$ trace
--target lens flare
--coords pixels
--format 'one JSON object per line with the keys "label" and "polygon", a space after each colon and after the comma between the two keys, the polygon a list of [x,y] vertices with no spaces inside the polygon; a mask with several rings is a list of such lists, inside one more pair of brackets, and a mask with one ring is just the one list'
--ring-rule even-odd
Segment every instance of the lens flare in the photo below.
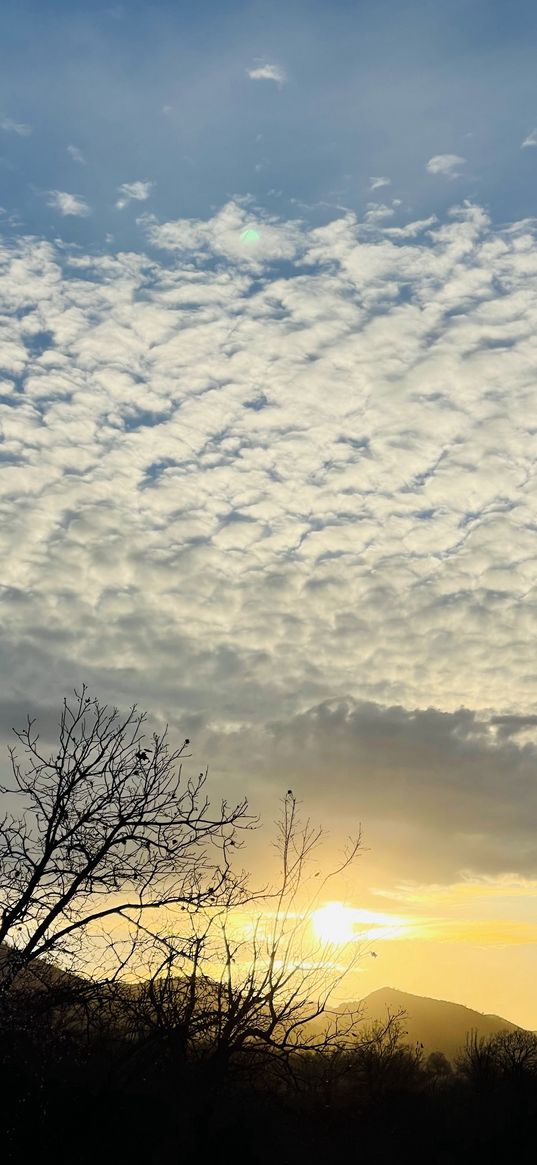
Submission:
{"label": "lens flare", "polygon": [[240,238],[242,242],[248,245],[252,245],[259,241],[260,235],[258,231],[254,228],[250,227],[243,230],[240,235]]}

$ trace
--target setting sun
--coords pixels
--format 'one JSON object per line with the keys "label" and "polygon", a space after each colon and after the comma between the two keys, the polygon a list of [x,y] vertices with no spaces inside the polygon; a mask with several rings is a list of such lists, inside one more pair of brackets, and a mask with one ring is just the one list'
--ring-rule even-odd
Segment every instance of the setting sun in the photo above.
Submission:
{"label": "setting sun", "polygon": [[312,915],[313,928],[317,937],[321,942],[331,944],[344,944],[350,942],[354,937],[354,918],[355,912],[351,909],[338,902],[329,903],[315,911]]}

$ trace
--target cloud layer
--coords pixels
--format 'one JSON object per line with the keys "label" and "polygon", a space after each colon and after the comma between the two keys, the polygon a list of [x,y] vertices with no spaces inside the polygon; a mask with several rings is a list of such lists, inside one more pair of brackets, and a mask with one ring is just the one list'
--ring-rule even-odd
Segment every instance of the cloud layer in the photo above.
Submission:
{"label": "cloud layer", "polygon": [[[345,822],[348,833],[362,819],[372,854],[367,860],[368,876],[380,868],[382,877],[441,883],[463,877],[471,879],[484,874],[491,877],[513,872],[534,878],[537,873],[537,744],[503,737],[496,724],[464,708],[450,714],[433,708],[414,710],[350,699],[325,701],[300,714],[266,724],[263,730],[246,726],[236,733],[228,733],[220,749],[231,772],[244,766],[245,756],[260,782],[270,789],[274,773],[283,790],[288,784],[318,818],[325,820],[334,834]],[[207,743],[216,751],[217,738]]]}
{"label": "cloud layer", "polygon": [[[412,720],[416,741],[426,729],[429,752],[409,795],[399,769],[388,791],[400,825],[405,813],[417,815],[431,838],[445,813],[442,789],[448,773],[458,782],[459,746],[467,750],[465,795],[451,789],[453,833],[474,835],[490,794],[488,824],[502,836],[497,797],[507,813],[507,760],[486,785],[490,745],[478,734],[484,771],[472,768],[476,731],[456,710],[461,704],[497,714],[501,758],[518,756],[507,851],[476,842],[483,866],[514,868],[517,840],[529,825],[533,794],[524,742],[511,745],[513,717],[535,715],[535,492],[537,252],[529,223],[495,230],[481,209],[465,204],[440,225],[429,220],[397,228],[348,216],[317,229],[256,214],[249,205],[231,202],[209,220],[141,221],[149,254],[90,255],[33,238],[2,246],[1,522],[4,608],[3,663],[11,685],[9,709],[47,702],[85,677],[106,695],[127,703],[133,698],[218,748],[229,766],[244,732],[261,759],[269,725],[281,724],[293,765],[320,722],[316,708],[344,708],[328,739],[345,741],[351,758],[365,738],[364,720],[345,701],[400,707],[396,740],[407,709],[435,705],[454,715],[441,777],[425,788],[435,748],[444,749],[446,720]],[[395,732],[388,717],[367,760],[359,813],[381,813],[380,777],[388,772],[386,744]],[[459,841],[449,861],[468,865],[471,842]],[[260,761],[259,782],[268,785],[275,775]],[[409,751],[407,775],[417,769]],[[534,861],[520,850],[522,866]]]}

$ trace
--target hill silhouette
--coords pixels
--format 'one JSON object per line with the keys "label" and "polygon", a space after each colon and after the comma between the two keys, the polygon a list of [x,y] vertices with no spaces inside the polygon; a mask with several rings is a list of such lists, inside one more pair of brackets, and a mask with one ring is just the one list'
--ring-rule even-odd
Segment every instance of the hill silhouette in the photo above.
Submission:
{"label": "hill silhouette", "polygon": [[434,1051],[442,1051],[451,1061],[465,1044],[467,1033],[475,1031],[479,1037],[487,1037],[502,1031],[511,1031],[521,1030],[519,1026],[504,1018],[491,1014],[484,1014],[460,1004],[416,995],[389,987],[385,987],[372,992],[362,1000],[361,1004],[348,1003],[339,1008],[343,1012],[350,1011],[361,1005],[365,1024],[386,1021],[387,1016],[404,1010],[403,1029],[406,1033],[405,1040],[410,1046],[419,1042],[423,1044],[425,1056]]}
{"label": "hill silhouette", "polygon": [[[402,1014],[401,1031],[403,1042],[411,1046],[422,1044],[425,1057],[432,1051],[441,1051],[452,1061],[464,1047],[469,1033],[476,1033],[478,1038],[488,1038],[498,1033],[525,1030],[503,1017],[480,1012],[457,1003],[414,994],[390,987],[383,987],[372,992],[359,1001],[348,1001],[335,1010],[341,1015],[360,1012],[362,1021],[359,1025],[358,1036],[374,1024],[385,1025],[388,1017]],[[118,1035],[124,1024],[119,1017],[130,1001],[140,1010],[149,985],[143,981],[136,984],[127,982],[93,984],[42,959],[37,959],[18,976],[15,994],[20,1000],[47,996],[62,1010],[65,1018],[69,1015],[75,1028],[85,1022],[86,1010],[77,1015],[77,1006],[92,996],[99,1001],[99,1008],[106,1002],[109,1009],[108,1019],[118,1024]],[[199,1010],[201,1019],[207,1019],[216,1006],[218,986],[208,978],[201,983],[195,1012]],[[179,975],[167,981],[167,1005],[180,1014],[188,991],[188,980]],[[317,1035],[327,1027],[327,1019],[334,1014],[331,1010],[306,1024],[306,1028]],[[9,948],[0,943],[0,974],[13,956]],[[147,1012],[146,1019],[150,1018],[153,1008],[148,996],[145,1001]]]}

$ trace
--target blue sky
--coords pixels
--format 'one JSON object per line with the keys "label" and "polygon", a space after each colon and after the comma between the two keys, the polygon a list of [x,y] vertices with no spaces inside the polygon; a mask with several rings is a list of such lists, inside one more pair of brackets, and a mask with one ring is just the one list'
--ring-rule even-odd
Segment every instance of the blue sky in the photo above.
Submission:
{"label": "blue sky", "polygon": [[[66,216],[61,237],[102,244],[107,233],[117,242],[135,246],[140,202],[131,202],[125,215],[114,210],[120,184],[152,181],[151,210],[163,218],[206,213],[232,196],[252,195],[259,206],[312,219],[337,214],[337,203],[361,213],[371,199],[370,177],[388,177],[391,184],[374,192],[374,200],[396,202],[397,217],[420,216],[445,209],[456,198],[478,199],[498,221],[533,215],[537,149],[519,147],[537,125],[534,62],[537,13],[530,3],[463,2],[295,3],[278,4],[218,2],[149,4],[30,3],[22,1],[5,14],[1,50],[0,112],[17,124],[32,127],[27,137],[5,129],[1,137],[3,206],[20,214],[26,229],[54,234],[59,220],[47,205],[45,192],[51,189],[79,194],[92,209],[85,219]],[[428,159],[445,154],[463,158],[455,178],[426,172]],[[269,63],[281,70],[282,81],[250,79],[247,71]],[[66,151],[69,145],[81,151],[85,166]]]}
{"label": "blue sky", "polygon": [[[422,892],[435,904],[439,886],[453,887],[454,911],[470,883],[496,891],[499,920],[507,887],[524,902],[523,927],[512,914],[503,960],[487,998],[482,992],[490,947],[475,945],[475,991],[465,1002],[514,1015],[499,981],[515,985],[529,1017],[535,958],[537,864],[536,735],[537,530],[537,251],[535,229],[537,149],[536,8],[523,3],[307,3],[21,3],[4,14],[0,58],[0,472],[2,737],[33,712],[51,734],[62,696],[81,683],[123,708],[135,700],[182,740],[187,735],[228,796],[247,794],[270,821],[280,792],[290,786],[334,833],[361,817],[372,852],[352,902],[369,906]],[[401,970],[397,982],[410,990],[451,990],[441,971],[445,947],[440,943],[427,980]],[[454,946],[450,966],[467,966]]]}

